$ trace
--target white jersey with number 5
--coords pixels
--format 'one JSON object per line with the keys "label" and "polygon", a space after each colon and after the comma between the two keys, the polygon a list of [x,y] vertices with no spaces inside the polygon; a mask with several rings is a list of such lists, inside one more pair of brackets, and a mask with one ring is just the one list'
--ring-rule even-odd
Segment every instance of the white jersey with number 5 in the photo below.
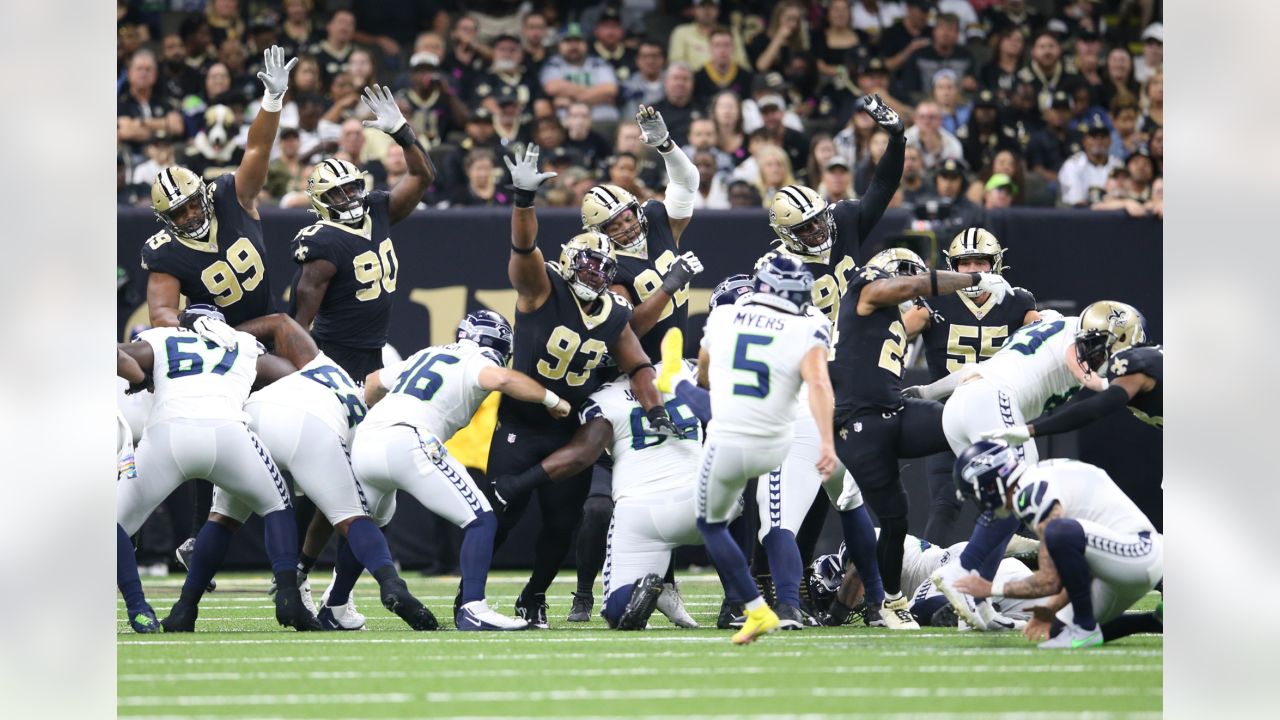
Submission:
{"label": "white jersey with number 5", "polygon": [[622,377],[598,389],[583,404],[580,415],[583,425],[598,417],[610,422],[613,432],[610,450],[613,461],[612,490],[614,502],[627,498],[660,494],[682,489],[692,489],[694,485],[694,472],[702,450],[702,433],[700,423],[689,408],[672,394],[663,394],[662,399],[674,424],[682,432],[679,438],[660,435],[653,432],[642,408],[631,393],[629,379]]}
{"label": "white jersey with number 5", "polygon": [[434,436],[441,442],[446,442],[460,429],[468,424],[488,393],[479,385],[479,374],[485,367],[500,367],[499,356],[492,350],[466,340],[453,344],[429,347],[415,353],[400,363],[380,370],[379,381],[390,392],[370,410],[361,428],[365,431],[399,425],[409,425]]}
{"label": "white jersey with number 5", "polygon": [[820,347],[826,350],[830,347],[830,323],[820,316],[790,314],[752,301],[747,294],[736,304],[717,307],[708,317],[701,346],[710,354],[710,394],[713,416],[707,431],[710,438],[722,433],[777,439],[781,428],[788,433],[795,416],[797,395],[802,383],[800,371],[802,360],[811,348]]}
{"label": "white jersey with number 5", "polygon": [[188,330],[179,328],[153,328],[138,335],[135,341],[150,344],[154,354],[152,374],[154,385],[154,404],[148,420],[148,427],[167,419],[222,419],[248,423],[249,418],[242,408],[256,378],[256,359],[266,351],[251,334],[236,332],[239,343],[236,348],[228,351]]}
{"label": "white jersey with number 5", "polygon": [[1066,401],[1080,388],[1081,384],[1068,365],[1068,353],[1073,347],[1079,324],[1077,315],[1050,319],[1044,319],[1024,326],[1012,334],[997,353],[977,367],[976,371],[979,375],[1011,393],[1025,418],[1034,418]]}

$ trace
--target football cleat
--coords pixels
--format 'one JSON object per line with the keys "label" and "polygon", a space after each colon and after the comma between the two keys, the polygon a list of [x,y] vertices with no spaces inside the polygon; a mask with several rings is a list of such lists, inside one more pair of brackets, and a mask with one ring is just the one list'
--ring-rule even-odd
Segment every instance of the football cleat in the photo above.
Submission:
{"label": "football cleat", "polygon": [[455,614],[455,628],[460,631],[515,631],[526,630],[531,626],[524,620],[506,617],[490,609],[486,600],[483,599],[467,603],[460,607]]}
{"label": "football cleat", "polygon": [[887,598],[881,607],[881,614],[884,626],[891,630],[919,630],[920,626],[909,611],[909,600],[900,594],[897,598],[891,600]]}
{"label": "football cleat", "polygon": [[658,596],[657,610],[669,619],[676,626],[684,628],[696,628],[700,626],[696,621],[687,611],[677,587],[674,583],[664,583],[662,593]]}
{"label": "football cleat", "polygon": [[275,616],[279,624],[286,627],[291,627],[299,631],[319,631],[323,629],[315,615],[308,610],[303,603],[298,588],[278,588],[274,598],[275,604]]}
{"label": "football cleat", "polygon": [[684,343],[682,331],[677,327],[667,331],[661,342],[661,371],[657,376],[654,382],[657,389],[660,393],[667,394],[673,393],[677,378],[683,366],[683,349]]}
{"label": "football cleat", "polygon": [[571,610],[566,619],[569,622],[589,622],[591,618],[591,614],[594,604],[593,594],[573,592],[572,594],[573,600]]}
{"label": "football cleat", "polygon": [[883,614],[880,607],[873,607],[869,605],[865,608],[863,615],[864,624],[869,627],[887,627],[887,624],[883,618]]}
{"label": "football cleat", "polygon": [[1033,562],[1037,560],[1039,551],[1039,541],[1035,539],[1015,534],[1009,541],[1003,556],[1015,558],[1025,562],[1029,561]]}
{"label": "football cleat", "polygon": [[726,598],[722,603],[718,616],[716,625],[718,629],[740,628],[745,620],[745,616],[741,605],[730,603]]}
{"label": "football cleat", "polygon": [[346,604],[337,606],[331,606],[325,603],[318,614],[317,619],[325,630],[356,631],[364,629],[366,618],[356,611],[353,601]]}
{"label": "football cleat", "polygon": [[[298,587],[302,604],[312,615],[316,615],[318,610],[313,598],[309,581],[309,574],[298,571],[297,575],[298,581]],[[274,599],[277,591],[277,581],[273,576],[270,589],[268,591],[268,596]],[[325,594],[326,598],[328,594],[328,588]]]}
{"label": "football cleat", "polygon": [[1101,646],[1104,641],[1100,625],[1096,624],[1094,629],[1086,631],[1073,623],[1067,623],[1056,636],[1046,641],[1039,643],[1038,647],[1042,649],[1077,649]]}
{"label": "football cleat", "polygon": [[384,608],[400,617],[415,631],[433,631],[439,628],[439,623],[429,609],[410,593],[404,581],[398,577],[393,577],[380,585],[380,598]]}
{"label": "football cleat", "polygon": [[138,633],[156,633],[161,631],[162,627],[153,610],[149,604],[144,603],[143,606],[136,611],[129,611],[129,623],[133,630]]}
{"label": "football cleat", "polygon": [[169,615],[159,622],[165,633],[194,632],[195,624],[198,614],[198,606],[193,604],[187,604],[179,600],[172,608]]}
{"label": "football cleat", "polygon": [[772,577],[770,573],[763,573],[758,575],[754,575],[753,579],[762,597],[768,605],[773,606],[777,601],[775,588]]}
{"label": "football cleat", "polygon": [[959,623],[958,615],[950,604],[946,604],[941,607],[932,614],[929,623],[931,627],[958,627]]}
{"label": "football cleat", "polygon": [[630,598],[617,624],[617,630],[644,630],[647,626],[648,620],[656,608],[660,596],[663,592],[662,578],[658,574],[651,573],[638,580],[635,584]]}
{"label": "football cleat", "polygon": [[971,628],[984,628],[985,624],[978,612],[977,604],[972,596],[955,589],[954,581],[968,574],[978,574],[974,571],[966,571],[957,561],[944,564],[932,573],[930,578],[936,588],[943,593],[960,618],[966,621]]}
{"label": "football cleat", "polygon": [[780,624],[780,620],[777,614],[767,605],[763,605],[753,611],[748,612],[742,629],[731,638],[732,642],[739,645],[748,644],[760,636],[778,629]]}
{"label": "football cleat", "polygon": [[1021,630],[1026,627],[1026,622],[1007,617],[999,612],[989,600],[977,601],[977,609],[980,617],[983,621],[983,625],[978,627],[990,632],[995,631]]}
{"label": "football cleat", "polygon": [[821,626],[833,627],[843,625],[856,623],[857,619],[862,619],[866,622],[865,612],[866,606],[865,601],[861,603],[858,608],[851,608],[837,599],[831,603],[827,612],[818,617],[818,621]]}
{"label": "football cleat", "polygon": [[[195,538],[191,537],[184,541],[175,551],[175,556],[178,562],[185,570],[189,571],[189,559],[194,551]],[[211,578],[206,588],[206,592],[213,592],[216,588],[216,580]]]}
{"label": "football cleat", "polygon": [[547,618],[547,605],[545,599],[545,594],[540,593],[535,595],[532,603],[523,593],[515,600],[515,615],[528,623],[531,628],[540,629],[549,629],[549,624]]}
{"label": "football cleat", "polygon": [[779,621],[779,630],[802,630],[805,624],[805,619],[803,614],[798,607],[780,602],[774,609]]}

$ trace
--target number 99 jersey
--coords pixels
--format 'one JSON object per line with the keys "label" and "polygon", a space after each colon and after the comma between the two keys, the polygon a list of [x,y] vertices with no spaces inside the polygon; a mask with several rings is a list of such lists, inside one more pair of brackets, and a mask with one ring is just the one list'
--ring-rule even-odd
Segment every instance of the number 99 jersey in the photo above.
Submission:
{"label": "number 99 jersey", "polygon": [[[324,220],[301,229],[292,242],[293,259],[301,266],[322,258],[336,267],[310,331],[318,343],[365,349],[378,349],[386,344],[392,305],[392,296],[397,286],[398,264],[390,234],[389,192],[374,191],[367,194],[368,209],[359,228]],[[294,281],[294,298],[298,280],[301,276],[300,270]]]}
{"label": "number 99 jersey", "polygon": [[[672,234],[665,204],[650,199],[643,207],[647,222],[647,237],[644,257],[615,248],[617,270],[613,284],[625,287],[627,299],[634,305],[642,303],[661,287],[663,275],[668,272],[681,253]],[[657,360],[661,355],[661,340],[670,328],[688,329],[688,285],[674,293],[650,331],[640,338],[642,347],[651,360]]]}
{"label": "number 99 jersey", "polygon": [[390,392],[370,409],[360,429],[362,433],[397,425],[408,425],[434,436],[442,443],[447,441],[460,429],[468,424],[488,393],[479,385],[479,374],[485,367],[499,367],[498,357],[494,351],[469,342],[429,347],[415,353],[405,360],[379,370],[379,381]]}
{"label": "number 99 jersey", "polygon": [[962,292],[927,298],[928,304],[946,320],[940,323],[933,322],[923,331],[925,354],[931,379],[935,381],[962,368],[969,363],[982,362],[995,355],[1011,333],[1022,327],[1027,313],[1036,310],[1036,300],[1031,293],[1021,288],[1013,288],[1013,292],[997,305],[992,295],[981,306]]}
{"label": "number 99 jersey", "polygon": [[141,253],[141,267],[151,272],[166,273],[178,279],[181,293],[190,304],[208,304],[217,306],[231,326],[274,312],[264,259],[265,255],[261,223],[248,214],[240,204],[236,195],[234,174],[227,174],[210,183],[206,191],[211,197],[212,217],[208,234],[203,242],[177,238],[166,229],[156,233],[144,243]]}

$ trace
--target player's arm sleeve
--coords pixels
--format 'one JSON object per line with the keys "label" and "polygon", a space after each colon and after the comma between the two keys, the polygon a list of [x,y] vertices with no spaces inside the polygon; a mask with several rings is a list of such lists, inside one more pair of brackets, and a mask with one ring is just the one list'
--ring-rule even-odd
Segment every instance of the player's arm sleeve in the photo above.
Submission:
{"label": "player's arm sleeve", "polygon": [[1034,436],[1038,437],[1063,433],[1081,428],[1109,414],[1125,407],[1130,399],[1129,393],[1121,386],[1112,384],[1104,391],[1085,399],[1073,401],[1065,404],[1052,414],[1028,424],[1034,429]]}
{"label": "player's arm sleeve", "polygon": [[692,161],[679,146],[673,143],[671,151],[665,153],[659,152],[664,161],[669,181],[663,203],[671,220],[679,220],[691,218],[699,182],[699,173]]}
{"label": "player's arm sleeve", "polygon": [[905,138],[901,136],[891,136],[885,152],[876,167],[872,181],[860,202],[858,226],[859,236],[865,239],[881,218],[899,187],[903,169],[905,150]]}
{"label": "player's arm sleeve", "polygon": [[979,365],[974,363],[966,365],[962,368],[930,384],[920,387],[920,395],[922,399],[939,401],[950,396],[962,382],[977,371]]}

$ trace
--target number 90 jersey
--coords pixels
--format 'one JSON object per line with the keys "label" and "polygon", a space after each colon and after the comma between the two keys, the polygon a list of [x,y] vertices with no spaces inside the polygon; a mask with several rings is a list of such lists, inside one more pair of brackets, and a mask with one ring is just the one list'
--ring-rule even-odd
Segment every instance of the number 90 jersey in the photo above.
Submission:
{"label": "number 90 jersey", "polygon": [[[311,333],[318,342],[336,344],[345,347],[371,349],[383,347],[386,343],[398,273],[398,264],[390,234],[389,192],[374,191],[367,194],[368,209],[360,226],[355,227],[322,220],[299,231],[292,243],[293,259],[300,265],[322,259],[336,267],[312,326]],[[295,299],[297,281],[301,276],[300,270],[294,281]]]}
{"label": "number 90 jersey", "polygon": [[227,174],[208,184],[213,216],[205,242],[178,239],[166,229],[156,233],[144,243],[141,253],[141,267],[151,272],[166,273],[178,279],[181,293],[192,304],[208,304],[217,306],[231,326],[274,312],[264,259],[265,255],[261,223],[248,214],[240,204],[236,195],[234,174]]}
{"label": "number 90 jersey", "polygon": [[813,306],[825,316],[832,328],[836,327],[842,300],[848,288],[850,275],[857,265],[855,255],[858,249],[858,234],[859,202],[846,200],[834,203],[831,210],[835,235],[832,247],[820,256],[801,255],[790,252],[785,245],[780,245],[771,251],[794,259],[805,264],[814,277]]}
{"label": "number 90 jersey", "polygon": [[828,368],[835,395],[835,419],[838,424],[848,418],[869,413],[892,412],[902,407],[901,388],[903,364],[908,345],[907,335],[898,305],[877,308],[870,315],[862,316],[857,313],[858,299],[863,288],[873,282],[891,277],[875,266],[867,266],[858,270],[848,286],[848,293],[841,304],[837,324],[835,354]]}
{"label": "number 90 jersey", "polygon": [[300,409],[316,417],[349,444],[355,427],[363,420],[368,411],[364,401],[362,388],[357,387],[348,374],[332,359],[321,351],[316,357],[299,370],[274,382],[249,396],[248,403],[263,402]]}
{"label": "number 90 jersey", "polygon": [[663,394],[662,399],[672,420],[681,432],[680,437],[669,437],[653,433],[643,410],[632,394],[628,379],[620,378],[599,388],[583,405],[579,416],[583,424],[597,418],[608,420],[614,432],[609,450],[613,461],[612,495],[615,502],[627,498],[662,494],[694,486],[692,469],[698,464],[702,447],[702,432],[700,423],[689,408],[672,394]]}
{"label": "number 90 jersey", "polygon": [[1070,369],[1068,357],[1074,358],[1075,335],[1079,328],[1079,316],[1064,316],[1042,319],[1024,326],[1010,336],[1003,346],[993,357],[979,365],[978,374],[1011,393],[1025,418],[1036,418],[1069,400],[1081,386],[1081,382]]}
{"label": "number 90 jersey", "polygon": [[805,356],[812,347],[830,348],[830,331],[826,319],[817,315],[793,315],[768,306],[750,302],[751,295],[745,295],[739,303],[716,307],[708,317],[701,345],[711,358],[708,373],[711,384],[710,396],[713,416],[707,431],[710,437],[726,434],[777,439],[780,427],[789,434],[796,414],[797,396],[802,384],[800,369]]}
{"label": "number 90 jersey", "polygon": [[[529,313],[516,310],[512,359],[512,368],[532,377],[576,408],[592,393],[611,378],[604,374],[608,368],[604,363],[610,347],[625,330],[633,313],[630,304],[617,294],[607,291],[602,294],[592,314],[588,314],[560,274],[557,263],[544,264],[552,292],[539,308]],[[553,420],[540,403],[521,402],[504,395],[499,406],[499,421],[546,427],[549,423],[563,427],[575,427],[578,421],[573,415],[561,420]]]}
{"label": "number 90 jersey", "polygon": [[485,368],[499,366],[497,353],[471,342],[428,347],[415,353],[405,360],[379,370],[379,382],[389,390],[388,394],[370,409],[360,429],[362,433],[397,425],[409,425],[435,437],[442,443],[447,441],[460,429],[468,424],[488,393],[479,384],[479,374]]}
{"label": "number 90 jersey", "polygon": [[250,417],[242,410],[257,375],[256,359],[266,351],[251,334],[236,332],[238,346],[231,350],[226,350],[186,329],[165,327],[151,329],[139,334],[134,342],[145,342],[151,346],[153,353],[154,404],[147,423],[148,427],[162,420],[177,419],[219,419],[247,423]]}
{"label": "number 90 jersey", "polygon": [[[618,267],[613,283],[625,287],[627,299],[634,305],[642,303],[661,287],[663,275],[668,272],[681,253],[672,234],[665,204],[651,199],[642,207],[647,223],[646,255],[642,257],[615,248]],[[649,332],[639,338],[643,349],[651,359],[656,361],[661,355],[661,340],[670,328],[688,329],[688,285],[675,293]]]}
{"label": "number 90 jersey", "polygon": [[961,292],[927,298],[929,305],[946,320],[940,323],[933,322],[923,331],[925,354],[931,379],[935,381],[962,368],[969,363],[982,362],[995,355],[1011,333],[1022,327],[1026,314],[1036,309],[1036,301],[1031,293],[1021,288],[1014,288],[1004,301],[997,304],[991,295],[982,306]]}

